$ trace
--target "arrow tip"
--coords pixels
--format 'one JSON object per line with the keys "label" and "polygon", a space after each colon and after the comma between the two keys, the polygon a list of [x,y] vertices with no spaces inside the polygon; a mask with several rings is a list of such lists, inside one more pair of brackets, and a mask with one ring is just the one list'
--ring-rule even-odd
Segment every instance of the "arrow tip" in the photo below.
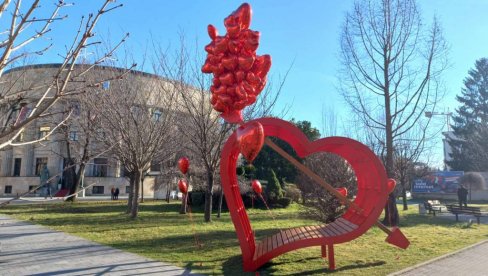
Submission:
{"label": "arrow tip", "polygon": [[401,231],[398,227],[393,227],[391,232],[387,237],[385,241],[400,248],[405,249],[410,245],[410,242],[406,237]]}

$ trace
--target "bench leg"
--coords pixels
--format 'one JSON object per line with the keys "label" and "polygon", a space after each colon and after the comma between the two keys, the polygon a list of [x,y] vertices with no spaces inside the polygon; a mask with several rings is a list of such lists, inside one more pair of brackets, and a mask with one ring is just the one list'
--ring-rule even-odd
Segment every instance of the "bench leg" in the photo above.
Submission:
{"label": "bench leg", "polygon": [[329,270],[335,270],[335,264],[334,253],[334,249],[333,244],[329,244],[327,245],[329,253],[328,259],[329,261]]}
{"label": "bench leg", "polygon": [[433,210],[433,216],[436,216],[436,212],[437,211]]}
{"label": "bench leg", "polygon": [[323,245],[322,244],[321,249],[322,258],[326,258],[327,256],[327,249],[325,245]]}

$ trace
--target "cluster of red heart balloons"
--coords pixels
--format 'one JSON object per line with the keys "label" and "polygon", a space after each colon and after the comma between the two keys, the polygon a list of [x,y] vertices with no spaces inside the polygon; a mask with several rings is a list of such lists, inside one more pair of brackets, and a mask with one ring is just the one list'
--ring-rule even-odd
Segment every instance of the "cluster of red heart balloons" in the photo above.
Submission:
{"label": "cluster of red heart balloons", "polygon": [[[181,173],[184,175],[188,172],[189,166],[189,159],[186,157],[181,157],[178,161],[178,167]],[[184,179],[180,179],[178,182],[178,187],[181,193],[185,194],[186,195],[188,191],[188,184],[186,180]]]}
{"label": "cluster of red heart balloons", "polygon": [[208,25],[208,33],[212,41],[204,48],[208,54],[205,63],[202,68],[202,72],[207,73],[214,73],[213,83],[209,90],[212,92],[211,103],[216,111],[221,112],[221,116],[229,123],[239,123],[243,121],[241,111],[245,107],[254,103],[256,98],[266,85],[266,76],[271,66],[271,57],[268,55],[256,56],[256,51],[259,45],[260,32],[249,29],[252,12],[249,4],[244,3],[223,21],[228,34],[223,36],[219,36],[216,28],[212,25]]}

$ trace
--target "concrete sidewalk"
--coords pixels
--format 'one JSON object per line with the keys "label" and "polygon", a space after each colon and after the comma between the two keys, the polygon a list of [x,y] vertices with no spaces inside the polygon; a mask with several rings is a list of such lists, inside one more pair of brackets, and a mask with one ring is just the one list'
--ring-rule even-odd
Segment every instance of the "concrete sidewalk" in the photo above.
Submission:
{"label": "concrete sidewalk", "polygon": [[194,275],[190,271],[164,263],[152,260],[93,242],[61,232],[51,230],[45,227],[16,220],[0,214],[0,275],[7,275]]}
{"label": "concrete sidewalk", "polygon": [[455,276],[462,275],[464,276],[469,275],[477,276],[488,275],[488,240],[486,240],[455,252],[451,253],[445,255],[426,262],[403,270],[389,275],[394,275],[411,276],[425,275],[434,276],[447,276],[451,275]]}

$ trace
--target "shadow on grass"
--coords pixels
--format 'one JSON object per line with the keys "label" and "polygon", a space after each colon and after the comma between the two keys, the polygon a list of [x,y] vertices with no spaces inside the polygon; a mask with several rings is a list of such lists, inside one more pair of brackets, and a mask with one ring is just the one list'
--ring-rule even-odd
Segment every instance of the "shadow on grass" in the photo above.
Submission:
{"label": "shadow on grass", "polygon": [[[343,266],[339,267],[334,270],[329,270],[326,264],[324,262],[324,267],[317,269],[298,272],[292,272],[288,274],[280,274],[283,275],[322,275],[326,273],[331,273],[366,268],[381,266],[387,263],[384,261],[377,261],[375,262],[361,263]],[[224,275],[254,275],[254,272],[244,272],[242,269],[242,259],[240,255],[238,255],[226,259],[223,263],[223,271],[222,269]],[[257,270],[259,273],[259,275],[276,275],[276,273],[280,271],[276,266],[289,264],[289,261],[281,262],[272,261],[267,263]],[[300,263],[320,259],[322,257],[311,257],[295,260],[293,262]],[[187,267],[193,269],[196,267]]]}

